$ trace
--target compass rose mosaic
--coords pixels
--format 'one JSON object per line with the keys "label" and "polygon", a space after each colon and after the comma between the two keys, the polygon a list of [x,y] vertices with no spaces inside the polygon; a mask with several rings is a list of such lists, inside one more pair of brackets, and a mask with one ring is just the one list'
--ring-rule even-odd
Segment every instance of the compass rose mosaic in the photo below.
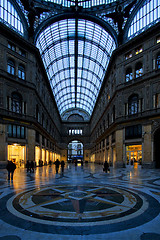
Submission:
{"label": "compass rose mosaic", "polygon": [[[18,227],[25,228],[25,224],[30,224],[31,230],[37,231],[54,233],[58,231],[60,234],[67,234],[69,230],[75,234],[93,234],[99,232],[99,233],[116,231],[127,229],[134,227],[151,220],[160,212],[155,210],[154,213],[150,211],[152,205],[159,207],[159,203],[152,197],[144,193],[137,192],[134,190],[130,190],[123,188],[112,186],[82,186],[64,186],[60,186],[50,186],[42,188],[28,190],[11,197],[8,197],[7,202],[6,209],[11,216],[12,224],[17,224]],[[147,214],[148,218],[145,218],[145,214]],[[17,221],[13,221],[15,217]]]}

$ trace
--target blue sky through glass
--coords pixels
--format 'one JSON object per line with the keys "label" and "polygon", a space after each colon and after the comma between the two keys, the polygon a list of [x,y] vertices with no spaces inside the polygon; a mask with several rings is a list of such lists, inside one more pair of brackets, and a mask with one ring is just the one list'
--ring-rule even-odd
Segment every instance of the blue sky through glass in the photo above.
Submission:
{"label": "blue sky through glass", "polygon": [[[38,36],[36,44],[40,51],[51,85],[60,113],[61,114],[68,109],[79,108],[85,110],[91,116],[106,70],[112,53],[116,46],[112,37],[102,27],[95,23],[82,19],[78,19],[78,36],[77,79],[75,76],[75,19],[65,19],[52,24],[48,27]],[[75,79],[78,81],[75,83]]]}

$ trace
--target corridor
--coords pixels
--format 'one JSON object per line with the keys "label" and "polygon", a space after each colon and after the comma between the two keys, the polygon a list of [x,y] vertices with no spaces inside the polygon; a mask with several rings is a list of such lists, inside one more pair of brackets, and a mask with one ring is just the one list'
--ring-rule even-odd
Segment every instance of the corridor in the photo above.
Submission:
{"label": "corridor", "polygon": [[0,174],[0,204],[1,208],[0,221],[0,240],[26,240],[30,239],[39,240],[49,240],[54,239],[58,240],[62,239],[67,240],[91,240],[105,239],[114,240],[156,240],[160,239],[160,169],[144,169],[138,168],[136,169],[131,166],[127,168],[115,169],[111,168],[109,173],[104,173],[102,165],[92,163],[84,164],[82,167],[79,163],[76,168],[74,164],[70,163],[65,165],[64,175],[59,168],[59,174],[55,174],[55,165],[50,166],[37,167],[34,173],[27,173],[25,168],[18,168],[15,172],[13,181],[7,181],[7,171],[1,169]]}

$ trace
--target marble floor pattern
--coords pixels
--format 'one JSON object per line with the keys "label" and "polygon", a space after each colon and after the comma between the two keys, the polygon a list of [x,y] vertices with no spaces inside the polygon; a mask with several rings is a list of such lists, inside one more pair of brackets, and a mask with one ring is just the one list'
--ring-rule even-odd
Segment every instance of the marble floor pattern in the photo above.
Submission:
{"label": "marble floor pattern", "polygon": [[119,240],[160,240],[160,169],[141,169],[141,167],[135,169],[131,166],[126,168],[116,169],[111,168],[109,173],[104,173],[102,165],[91,163],[76,166],[70,163],[65,165],[64,175],[60,172],[56,174],[54,165],[50,166],[37,167],[34,173],[27,173],[25,169],[16,169],[13,181],[7,181],[7,171],[4,169],[0,169],[0,240],[29,240],[27,239],[42,240],[60,239],[69,240],[96,240],[100,239]]}

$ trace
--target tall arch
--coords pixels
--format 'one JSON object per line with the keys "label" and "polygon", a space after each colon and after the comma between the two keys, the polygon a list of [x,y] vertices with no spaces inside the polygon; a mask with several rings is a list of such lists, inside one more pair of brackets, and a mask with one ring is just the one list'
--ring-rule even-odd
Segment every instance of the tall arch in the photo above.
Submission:
{"label": "tall arch", "polygon": [[130,17],[127,22],[126,27],[125,25],[124,42],[126,42],[130,39],[136,36],[147,29],[148,28],[159,22],[160,18],[159,12],[160,10],[160,1],[154,0],[139,0],[139,2],[137,2],[136,6],[133,11]]}
{"label": "tall arch", "polygon": [[73,161],[76,165],[77,162],[82,162],[83,160],[83,156],[84,152],[83,143],[78,140],[73,140],[69,142],[68,145],[68,152],[67,156],[68,154],[67,160],[68,162],[72,162],[73,164]]}
{"label": "tall arch", "polygon": [[67,111],[78,109],[85,111],[91,116],[92,112],[108,66],[110,58],[116,47],[116,38],[111,29],[107,24],[95,17],[89,16],[85,14],[79,14],[77,18],[74,13],[69,14],[63,14],[58,17],[51,18],[44,23],[39,30],[35,38],[37,47],[39,48],[50,83],[61,116]]}
{"label": "tall arch", "polygon": [[27,22],[25,17],[17,2],[12,0],[1,0],[0,9],[0,14],[1,12],[0,18],[0,22],[1,22],[10,27],[15,31],[24,37],[27,38],[28,34],[27,33]]}

